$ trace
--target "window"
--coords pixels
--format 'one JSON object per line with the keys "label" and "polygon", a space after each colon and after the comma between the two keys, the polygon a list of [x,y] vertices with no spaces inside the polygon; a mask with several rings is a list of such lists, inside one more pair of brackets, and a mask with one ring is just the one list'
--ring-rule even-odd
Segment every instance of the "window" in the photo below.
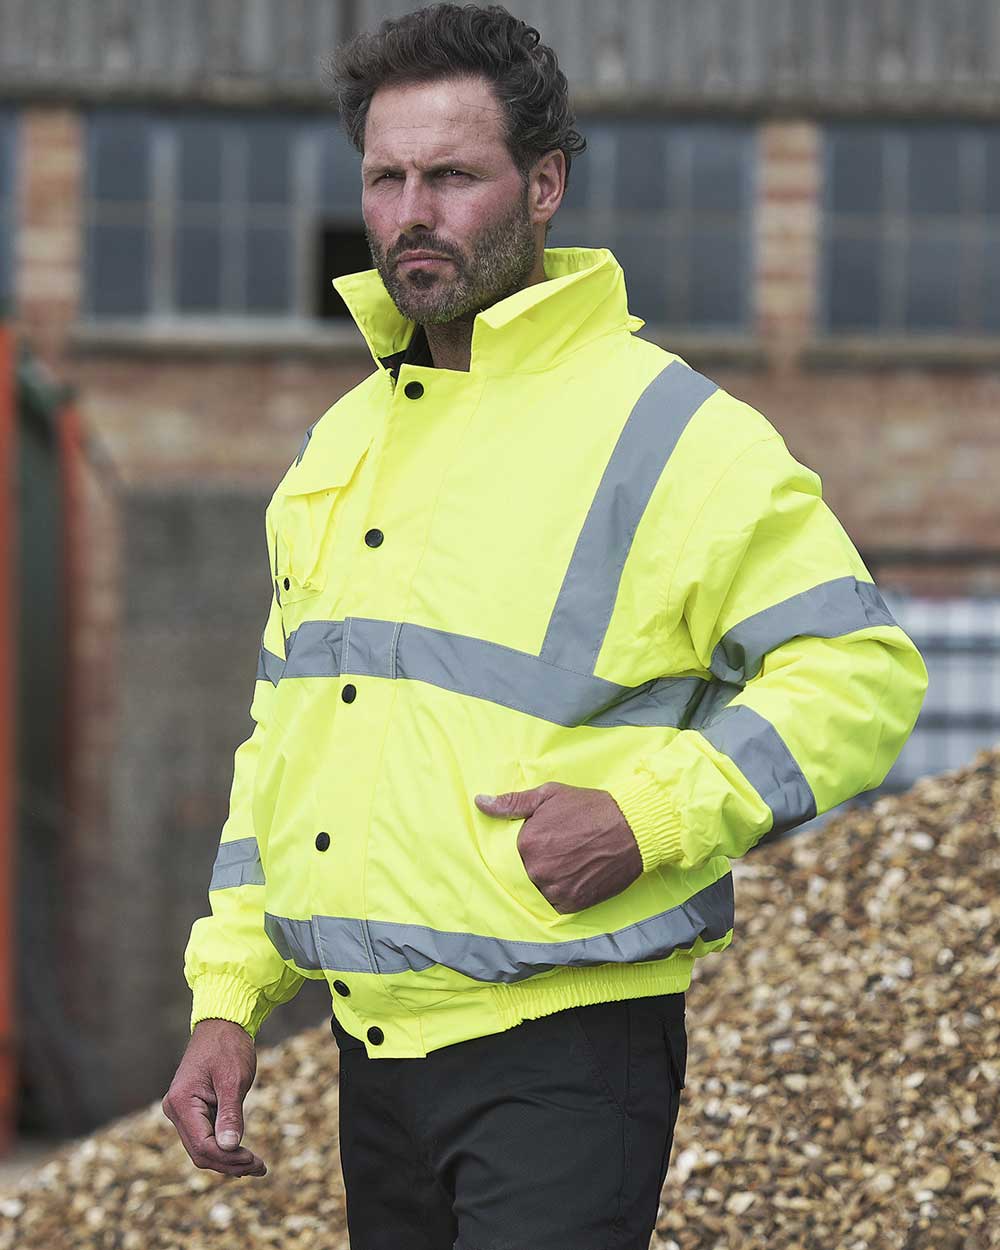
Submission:
{"label": "window", "polygon": [[333,276],[371,266],[360,217],[360,159],[334,117],[100,110],[89,115],[87,135],[85,309],[92,318],[316,318],[348,315],[328,284]]}
{"label": "window", "polygon": [[548,246],[607,246],[625,270],[630,310],[653,327],[730,332],[747,327],[750,295],[753,132],[749,125],[700,122],[677,123],[645,118],[579,118],[589,149],[574,161],[565,198],[553,221]]}
{"label": "window", "polygon": [[827,331],[873,331],[891,334],[951,333],[994,334],[1000,331],[1000,126],[951,123],[880,125],[848,123],[830,127],[826,132],[822,303]]}
{"label": "window", "polygon": [[15,118],[13,113],[0,109],[0,315],[11,309],[14,293],[13,254],[13,241],[15,222],[14,162],[15,158]]}

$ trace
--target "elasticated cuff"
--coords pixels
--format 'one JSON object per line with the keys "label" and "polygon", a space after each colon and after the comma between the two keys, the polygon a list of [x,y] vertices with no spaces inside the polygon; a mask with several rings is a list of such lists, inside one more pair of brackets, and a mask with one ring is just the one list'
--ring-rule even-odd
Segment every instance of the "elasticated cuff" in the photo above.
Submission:
{"label": "elasticated cuff", "polygon": [[190,1031],[201,1019],[216,1018],[230,1020],[242,1026],[253,1038],[274,1005],[261,990],[236,977],[227,974],[207,973],[195,979],[192,988],[193,998]]}
{"label": "elasticated cuff", "polygon": [[666,793],[664,784],[640,769],[618,782],[605,787],[615,800],[632,831],[641,854],[644,871],[648,871],[662,863],[680,862],[683,858],[681,839],[682,822],[680,812]]}

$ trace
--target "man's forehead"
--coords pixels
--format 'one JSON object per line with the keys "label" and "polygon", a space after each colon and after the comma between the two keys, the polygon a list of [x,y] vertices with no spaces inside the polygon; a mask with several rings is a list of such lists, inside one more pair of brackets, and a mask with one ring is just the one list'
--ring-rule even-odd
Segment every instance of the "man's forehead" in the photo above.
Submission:
{"label": "man's forehead", "polygon": [[418,146],[423,159],[435,159],[457,154],[471,144],[482,146],[504,138],[502,109],[485,82],[478,80],[446,80],[442,82],[392,85],[379,89],[372,98],[366,123],[365,144],[365,160],[377,160],[380,155],[395,155],[399,144]]}

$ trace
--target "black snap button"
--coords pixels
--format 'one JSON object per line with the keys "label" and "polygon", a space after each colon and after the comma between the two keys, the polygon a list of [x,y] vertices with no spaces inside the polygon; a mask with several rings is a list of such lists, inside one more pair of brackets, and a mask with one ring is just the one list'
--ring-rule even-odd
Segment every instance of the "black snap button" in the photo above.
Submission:
{"label": "black snap button", "polygon": [[424,386],[418,381],[409,381],[404,388],[404,393],[406,397],[412,400],[420,399],[424,392]]}
{"label": "black snap button", "polygon": [[337,993],[343,996],[349,996],[350,991],[347,985],[341,980],[338,979],[333,982],[333,987]]}
{"label": "black snap button", "polygon": [[353,684],[347,683],[342,690],[342,699],[347,703],[353,702],[356,696],[356,688]]}
{"label": "black snap button", "polygon": [[290,580],[287,576],[283,580],[283,586],[286,591],[290,589]]}
{"label": "black snap button", "polygon": [[381,1029],[377,1026],[373,1026],[367,1030],[367,1039],[374,1044],[381,1044],[384,1040],[384,1035]]}
{"label": "black snap button", "polygon": [[366,544],[373,548],[380,546],[384,538],[383,532],[376,528],[373,528],[366,532],[365,537]]}
{"label": "black snap button", "polygon": [[328,833],[323,831],[316,835],[315,842],[316,848],[321,851],[325,851],[330,846],[330,837]]}

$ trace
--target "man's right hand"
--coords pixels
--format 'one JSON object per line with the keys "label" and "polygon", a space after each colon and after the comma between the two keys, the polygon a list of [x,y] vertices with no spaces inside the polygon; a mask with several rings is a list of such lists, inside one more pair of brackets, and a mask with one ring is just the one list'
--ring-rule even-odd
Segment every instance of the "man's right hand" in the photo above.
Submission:
{"label": "man's right hand", "polygon": [[187,1152],[196,1166],[232,1176],[266,1175],[267,1169],[263,1160],[239,1145],[243,1132],[243,1101],[253,1082],[256,1072],[255,1040],[236,1022],[213,1018],[200,1021],[196,1024],[184,1055],[161,1105],[164,1113],[174,1125]]}

